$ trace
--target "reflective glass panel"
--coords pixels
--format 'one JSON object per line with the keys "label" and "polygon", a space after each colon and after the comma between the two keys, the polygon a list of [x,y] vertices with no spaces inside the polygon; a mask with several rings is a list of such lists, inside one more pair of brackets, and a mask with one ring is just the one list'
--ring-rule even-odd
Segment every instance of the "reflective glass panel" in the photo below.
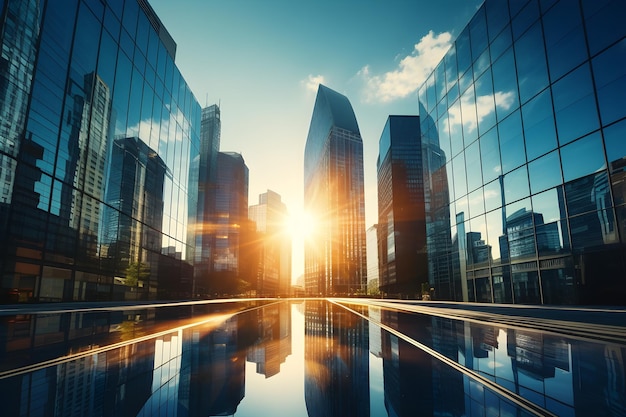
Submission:
{"label": "reflective glass panel", "polygon": [[626,116],[626,38],[597,57],[593,59],[592,63],[597,90],[597,94],[600,110],[602,122],[605,125],[622,118]]}
{"label": "reflective glass panel", "polygon": [[480,156],[479,141],[475,141],[467,147],[465,152],[467,175],[468,186],[468,190],[474,190],[479,187],[483,184],[482,175],[482,169],[481,165]]}
{"label": "reflective glass panel", "polygon": [[565,144],[598,128],[598,117],[590,71],[588,63],[580,67],[557,82],[553,86],[553,94],[556,117],[556,123],[559,141],[561,145]]}
{"label": "reflective glass panel", "polygon": [[600,0],[596,1],[587,1],[582,3],[584,17],[590,51],[592,56],[616,41],[626,36],[626,25],[623,24],[625,12],[624,11],[624,4],[622,0]]}
{"label": "reflective glass panel", "polygon": [[528,164],[528,168],[530,181],[531,193],[537,193],[553,187],[562,183],[561,168],[559,153],[554,151]]}
{"label": "reflective glass panel", "polygon": [[461,153],[452,160],[454,173],[454,183],[455,193],[457,198],[467,194],[466,170],[465,165],[465,158],[463,153]]}
{"label": "reflective glass panel", "polygon": [[517,79],[515,65],[513,54],[513,49],[508,49],[492,66],[494,86],[494,92],[496,104],[496,111],[498,120],[502,120],[516,108],[518,107],[518,92]]}
{"label": "reflective glass panel", "polygon": [[525,165],[513,171],[510,172],[504,176],[504,199],[507,203],[515,201],[528,196],[530,192],[528,185],[528,171]]}
{"label": "reflective glass panel", "polygon": [[472,62],[470,44],[469,29],[467,26],[461,33],[458,37],[455,43],[456,47],[456,54],[457,58],[458,70],[459,74],[464,74],[465,72],[470,66]]}
{"label": "reflective glass panel", "polygon": [[520,102],[524,103],[534,96],[548,85],[548,74],[545,56],[545,52],[543,48],[543,41],[541,24],[538,22],[516,42],[514,47],[518,73],[518,82],[519,86]]}
{"label": "reflective glass panel", "polygon": [[563,188],[560,186],[532,196],[532,208],[535,213],[541,214],[544,222],[548,223],[566,218],[565,203],[563,192]]}
{"label": "reflective glass panel", "polygon": [[500,148],[497,128],[494,128],[480,137],[480,147],[483,178],[484,182],[490,181],[496,178],[502,174],[500,155]]}
{"label": "reflective glass panel", "polygon": [[473,218],[484,213],[485,212],[485,208],[483,193],[483,188],[479,188],[469,194],[468,200],[470,215]]}
{"label": "reflective glass panel", "polygon": [[497,1],[488,1],[484,3],[486,11],[486,16],[489,38],[491,42],[500,32],[509,20],[509,11],[507,2]]}
{"label": "reflective glass panel", "polygon": [[504,177],[504,185],[505,201],[508,203],[521,199],[529,195],[528,174],[526,165],[508,173]]}
{"label": "reflective glass panel", "polygon": [[489,67],[475,83],[476,97],[476,108],[479,134],[483,134],[493,127],[496,121],[495,104],[493,89],[493,85],[491,73],[491,69]]}
{"label": "reflective glass panel", "polygon": [[501,189],[502,189],[500,181],[496,180],[489,183],[484,186],[484,191],[485,207],[486,211],[490,211],[497,208],[501,207],[503,204]]}
{"label": "reflective glass panel", "polygon": [[551,79],[554,81],[557,80],[570,70],[578,65],[587,58],[587,51],[580,12],[580,8],[572,2],[566,1],[560,1],[553,8],[548,11],[544,17],[544,33],[546,45]]}
{"label": "reflective glass panel", "polygon": [[[512,43],[512,37],[510,25],[507,25],[503,31],[494,39],[490,46],[491,59],[494,61],[498,59],[507,49],[511,47]],[[491,2],[494,3],[500,3],[498,2]],[[490,34],[491,37],[491,31]]]}
{"label": "reflective glass panel", "polygon": [[[504,234],[502,212],[500,209],[486,213],[487,244],[491,247],[491,252],[493,263],[496,264],[500,263],[502,258],[500,242]],[[508,255],[504,256],[508,258]]]}
{"label": "reflective glass panel", "polygon": [[515,112],[498,124],[498,129],[500,144],[500,151],[502,162],[502,172],[506,173],[526,162],[524,142],[521,119],[519,110]]}
{"label": "reflective glass panel", "polygon": [[626,119],[604,129],[604,137],[607,156],[608,158],[613,190],[613,197],[616,205],[626,203]]}
{"label": "reflective glass panel", "polygon": [[570,228],[572,248],[575,252],[582,251],[613,243],[617,241],[617,235],[614,215],[612,209],[602,210],[581,215],[570,218]]}
{"label": "reflective glass panel", "polygon": [[524,128],[524,135],[528,160],[531,160],[557,147],[557,143],[550,89],[546,89],[522,107],[522,116]]}
{"label": "reflective glass panel", "polygon": [[477,137],[477,126],[476,107],[474,89],[471,85],[462,96],[461,100],[463,124],[464,142],[466,145],[474,141]]}
{"label": "reflective glass panel", "polygon": [[488,43],[487,34],[487,30],[485,14],[485,8],[481,7],[473,17],[469,25],[469,30],[471,42],[472,57],[478,58],[487,47]]}
{"label": "reflective glass panel", "polygon": [[[513,18],[512,22],[513,34],[515,39],[519,38],[539,17],[539,7],[538,0],[530,0],[522,10]],[[516,5],[511,8],[514,9],[517,5],[523,3],[519,1],[515,1]],[[512,16],[516,14],[514,12],[512,9]]]}
{"label": "reflective glass panel", "polygon": [[599,171],[606,168],[603,148],[602,139],[599,133],[595,133],[561,148],[561,157],[563,169],[563,176],[565,182]]}
{"label": "reflective glass panel", "polygon": [[565,184],[565,192],[567,203],[567,207],[569,216],[574,216],[583,213],[596,210],[602,208],[611,206],[610,199],[610,194],[608,180],[606,172],[602,172],[594,175],[590,175]]}

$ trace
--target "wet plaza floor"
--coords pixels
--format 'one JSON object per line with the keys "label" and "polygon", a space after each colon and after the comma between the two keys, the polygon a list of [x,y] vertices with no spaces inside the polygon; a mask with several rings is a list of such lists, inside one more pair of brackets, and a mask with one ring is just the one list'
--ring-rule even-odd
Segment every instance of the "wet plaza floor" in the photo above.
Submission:
{"label": "wet plaza floor", "polygon": [[524,308],[346,299],[274,300],[268,299],[158,306],[117,306],[9,311],[0,309],[0,394],[3,416],[374,416],[515,416],[538,415],[577,416],[626,416],[626,313],[622,310]]}

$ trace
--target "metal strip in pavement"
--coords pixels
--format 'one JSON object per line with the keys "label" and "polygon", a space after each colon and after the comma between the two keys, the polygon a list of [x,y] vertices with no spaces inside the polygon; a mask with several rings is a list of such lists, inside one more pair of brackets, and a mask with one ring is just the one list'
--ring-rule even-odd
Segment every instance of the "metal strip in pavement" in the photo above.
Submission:
{"label": "metal strip in pavement", "polygon": [[538,416],[557,417],[557,415],[545,409],[517,394],[503,387],[445,356],[433,349],[398,331],[380,322],[354,310],[336,301],[328,300],[328,301],[345,309],[375,324],[385,330],[428,354],[453,368],[493,391],[527,411]]}

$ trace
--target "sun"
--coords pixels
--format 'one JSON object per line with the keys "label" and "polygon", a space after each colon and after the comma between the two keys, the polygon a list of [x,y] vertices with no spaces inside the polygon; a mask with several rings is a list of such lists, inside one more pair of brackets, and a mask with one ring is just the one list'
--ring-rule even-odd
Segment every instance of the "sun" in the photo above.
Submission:
{"label": "sun", "polygon": [[313,216],[309,213],[303,210],[301,211],[295,212],[289,215],[286,222],[286,232],[295,240],[304,241],[311,237],[315,229]]}

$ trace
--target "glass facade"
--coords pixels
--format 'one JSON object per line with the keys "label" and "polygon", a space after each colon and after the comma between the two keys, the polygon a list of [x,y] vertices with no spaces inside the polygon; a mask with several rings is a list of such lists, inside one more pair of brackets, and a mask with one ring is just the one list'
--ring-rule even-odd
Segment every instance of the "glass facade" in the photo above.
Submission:
{"label": "glass facade", "polygon": [[197,171],[190,169],[199,152],[200,107],[174,63],[176,45],[146,1],[81,1],[8,0],[0,2],[0,179],[0,250],[1,296],[3,302],[136,299],[149,299],[186,296],[191,289],[194,234],[187,220],[197,205]]}
{"label": "glass facade", "polygon": [[508,1],[486,0],[437,67],[418,90],[425,182],[429,276],[436,298],[463,301],[552,304],[624,304],[626,291],[624,167],[626,152],[626,27],[621,23],[626,16],[626,7],[622,1]]}
{"label": "glass facade", "polygon": [[315,217],[315,233],[305,244],[305,286],[308,294],[317,295],[347,294],[366,290],[367,282],[363,157],[363,145],[355,115],[349,100],[344,96],[320,84],[318,91],[306,143],[304,159],[304,209]]}
{"label": "glass facade", "polygon": [[379,154],[377,163],[378,179],[378,230],[380,246],[378,251],[379,267],[379,289],[388,296],[396,295],[421,294],[421,284],[428,285],[426,253],[423,181],[421,158],[420,133],[419,116],[389,116],[379,142]]}

